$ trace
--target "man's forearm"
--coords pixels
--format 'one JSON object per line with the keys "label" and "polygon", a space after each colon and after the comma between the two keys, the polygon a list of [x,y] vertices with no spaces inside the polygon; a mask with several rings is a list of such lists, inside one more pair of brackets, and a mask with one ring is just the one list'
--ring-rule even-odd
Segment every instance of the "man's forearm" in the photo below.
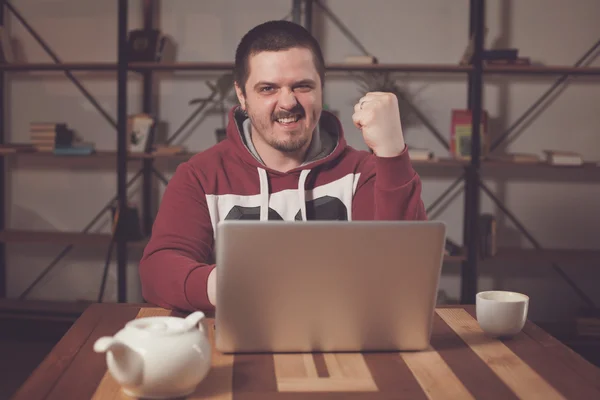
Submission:
{"label": "man's forearm", "polygon": [[142,259],[139,270],[142,287],[142,294],[145,300],[164,308],[189,311],[202,310],[209,310],[213,308],[213,303],[209,300],[208,287],[209,276],[215,265],[199,263],[175,251],[165,249],[156,252]]}
{"label": "man's forearm", "polygon": [[422,184],[420,178],[413,168],[406,148],[399,156],[386,158],[382,157],[374,157],[374,165],[371,169],[371,177],[367,177],[365,183],[358,188],[354,198],[353,207],[353,219],[360,220],[423,220],[427,218],[421,195]]}

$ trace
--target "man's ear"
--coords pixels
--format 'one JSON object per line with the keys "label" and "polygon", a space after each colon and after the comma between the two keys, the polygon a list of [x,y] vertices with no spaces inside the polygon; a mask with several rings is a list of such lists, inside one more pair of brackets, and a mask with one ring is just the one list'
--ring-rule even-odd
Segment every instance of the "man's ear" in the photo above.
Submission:
{"label": "man's ear", "polygon": [[234,83],[234,84],[237,97],[242,109],[245,111],[246,110],[245,97],[242,90],[239,86],[237,82]]}

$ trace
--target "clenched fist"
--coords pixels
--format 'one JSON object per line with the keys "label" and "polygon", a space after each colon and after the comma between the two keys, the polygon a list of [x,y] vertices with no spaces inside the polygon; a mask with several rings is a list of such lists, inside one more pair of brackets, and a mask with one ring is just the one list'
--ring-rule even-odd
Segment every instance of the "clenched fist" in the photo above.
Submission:
{"label": "clenched fist", "polygon": [[354,108],[354,113],[352,117],[354,124],[362,131],[363,137],[366,143],[376,156],[383,157],[394,157],[399,155],[405,148],[397,97],[393,93],[381,92],[370,92],[361,98]]}

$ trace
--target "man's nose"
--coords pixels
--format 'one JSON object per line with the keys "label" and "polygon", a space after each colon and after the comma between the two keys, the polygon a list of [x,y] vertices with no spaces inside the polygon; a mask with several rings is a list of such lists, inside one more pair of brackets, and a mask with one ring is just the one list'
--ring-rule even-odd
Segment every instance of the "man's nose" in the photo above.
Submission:
{"label": "man's nose", "polygon": [[295,107],[298,103],[295,94],[292,90],[286,89],[284,89],[280,91],[279,103],[279,107],[284,108],[282,109],[290,110]]}

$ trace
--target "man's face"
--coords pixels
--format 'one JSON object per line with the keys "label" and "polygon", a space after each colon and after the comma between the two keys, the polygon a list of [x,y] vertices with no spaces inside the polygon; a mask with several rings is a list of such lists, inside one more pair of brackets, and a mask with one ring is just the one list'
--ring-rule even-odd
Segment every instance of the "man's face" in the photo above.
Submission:
{"label": "man's face", "polygon": [[312,134],[319,120],[322,109],[322,94],[321,81],[313,60],[312,52],[305,48],[294,48],[282,51],[257,53],[249,58],[249,74],[245,87],[246,93],[245,97],[236,83],[236,92],[241,105],[246,110],[253,127],[253,140],[260,140],[282,152],[291,153],[306,149],[312,138]]}

